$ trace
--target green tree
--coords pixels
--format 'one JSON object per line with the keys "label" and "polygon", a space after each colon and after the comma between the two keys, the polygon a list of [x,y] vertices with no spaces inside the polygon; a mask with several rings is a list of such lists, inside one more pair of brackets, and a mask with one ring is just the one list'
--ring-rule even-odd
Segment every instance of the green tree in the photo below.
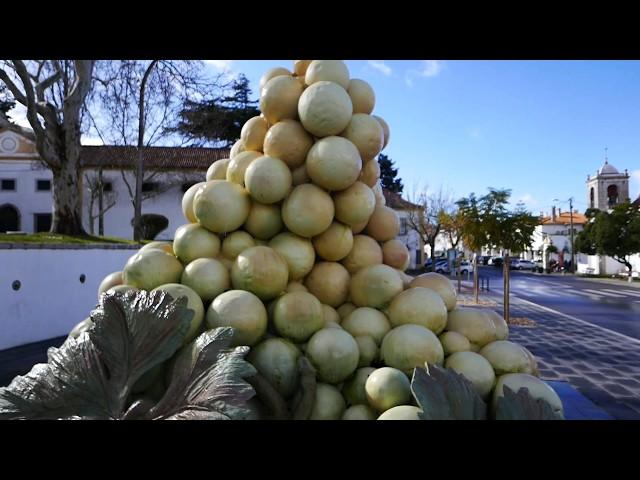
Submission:
{"label": "green tree", "polygon": [[378,160],[380,167],[380,179],[382,187],[386,190],[401,194],[404,188],[401,178],[396,178],[398,173],[398,169],[393,167],[394,163],[387,155],[381,154],[378,156]]}
{"label": "green tree", "polygon": [[249,80],[241,73],[239,78],[233,81],[228,89],[228,93],[200,101],[190,100],[186,101],[180,114],[180,118],[176,126],[166,130],[170,133],[178,133],[192,145],[213,145],[223,148],[229,147],[240,138],[240,134],[242,127],[246,121],[253,117],[260,115],[257,105],[257,100],[251,100],[251,90],[249,86]]}
{"label": "green tree", "polygon": [[632,204],[628,200],[614,207],[609,211],[602,211],[595,209],[588,209],[585,214],[588,220],[583,231],[578,234],[575,241],[575,249],[588,255],[604,255],[609,256],[620,263],[625,265],[629,273],[629,279],[631,279],[632,266],[628,257],[636,253],[640,253],[640,209]]}

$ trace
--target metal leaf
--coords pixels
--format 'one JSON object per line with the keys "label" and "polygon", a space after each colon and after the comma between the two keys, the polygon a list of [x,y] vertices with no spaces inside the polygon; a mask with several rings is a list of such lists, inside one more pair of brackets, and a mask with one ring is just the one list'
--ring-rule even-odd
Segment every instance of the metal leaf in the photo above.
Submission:
{"label": "metal leaf", "polygon": [[149,411],[147,417],[152,419],[217,418],[239,419],[245,417],[250,413],[245,404],[256,393],[245,378],[255,375],[256,369],[243,359],[249,351],[248,347],[228,348],[233,336],[233,329],[229,327],[222,327],[205,332],[198,337],[179,354],[173,369],[171,381],[165,395],[155,407]]}
{"label": "metal leaf", "polygon": [[412,392],[422,410],[419,415],[422,420],[483,420],[487,418],[487,406],[477,394],[472,383],[463,376],[451,369],[445,369],[435,365],[428,365],[426,369],[416,368],[414,372],[411,387]]}
{"label": "metal leaf", "polygon": [[527,388],[522,386],[516,393],[506,385],[503,388],[504,396],[500,397],[497,402],[495,417],[496,420],[562,420],[564,419],[561,413],[556,413],[548,402],[543,399],[532,397]]}

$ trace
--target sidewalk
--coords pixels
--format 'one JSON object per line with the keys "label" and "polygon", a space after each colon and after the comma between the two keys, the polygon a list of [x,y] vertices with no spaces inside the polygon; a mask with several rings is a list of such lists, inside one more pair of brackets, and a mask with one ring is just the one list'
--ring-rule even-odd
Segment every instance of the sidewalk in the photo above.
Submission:
{"label": "sidewalk", "polygon": [[[511,300],[511,318],[522,317],[535,321],[535,326],[509,325],[509,339],[526,347],[537,357],[542,380],[567,382],[595,404],[617,419],[630,420],[640,420],[640,341],[627,337],[558,312],[554,312],[512,295]],[[482,292],[480,299],[495,301],[495,306],[474,308],[492,308],[502,315],[502,295],[490,292]],[[463,286],[461,299],[472,299],[471,289],[467,286]]]}

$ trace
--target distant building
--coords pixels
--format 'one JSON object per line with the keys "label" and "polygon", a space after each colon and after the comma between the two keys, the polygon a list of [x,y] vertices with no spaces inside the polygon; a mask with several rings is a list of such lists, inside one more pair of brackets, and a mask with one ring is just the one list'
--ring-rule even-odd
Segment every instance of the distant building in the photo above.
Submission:
{"label": "distant building", "polygon": [[397,212],[400,219],[400,233],[397,239],[405,244],[410,253],[411,259],[409,268],[413,269],[422,266],[422,254],[424,245],[420,236],[416,231],[410,228],[409,217],[411,211],[422,210],[421,206],[410,202],[402,198],[400,194],[384,189],[383,192],[387,206],[393,209]]}
{"label": "distant building", "polygon": [[593,178],[588,174],[586,182],[587,186],[588,202],[589,208],[595,208],[601,210],[606,210],[629,199],[629,175],[627,170],[622,174],[612,165],[608,163],[608,159],[605,157],[605,162]]}
{"label": "distant building", "polygon": [[582,231],[587,220],[584,215],[575,210],[573,212],[558,210],[553,205],[551,214],[547,216],[541,214],[540,224],[536,226],[532,238],[531,249],[523,254],[524,259],[537,260],[542,259],[549,245],[553,245],[559,253],[549,254],[550,259],[557,259],[560,257],[567,261],[571,259],[571,222],[573,226],[574,239],[580,231]]}

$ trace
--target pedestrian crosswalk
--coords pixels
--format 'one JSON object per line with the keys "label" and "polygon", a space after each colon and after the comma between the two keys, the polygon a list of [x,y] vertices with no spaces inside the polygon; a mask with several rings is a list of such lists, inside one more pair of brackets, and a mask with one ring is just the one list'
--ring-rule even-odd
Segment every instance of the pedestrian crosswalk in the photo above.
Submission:
{"label": "pedestrian crosswalk", "polygon": [[635,305],[640,304],[640,290],[632,288],[623,288],[619,289],[607,288],[582,288],[568,284],[561,285],[556,282],[543,281],[531,282],[516,281],[512,283],[511,289],[513,293],[521,294],[527,296],[544,296],[569,299],[572,298],[587,298],[596,301],[602,301],[630,303]]}

